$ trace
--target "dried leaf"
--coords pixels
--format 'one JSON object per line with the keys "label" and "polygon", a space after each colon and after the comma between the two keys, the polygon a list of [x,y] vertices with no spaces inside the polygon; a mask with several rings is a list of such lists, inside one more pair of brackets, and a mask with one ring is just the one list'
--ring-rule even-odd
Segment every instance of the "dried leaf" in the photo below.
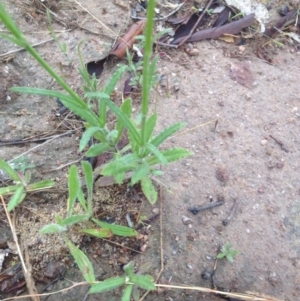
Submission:
{"label": "dried leaf", "polygon": [[222,11],[218,16],[218,17],[213,25],[213,27],[218,27],[222,26],[228,22],[228,18],[231,11],[232,13],[232,11],[229,7],[225,7]]}

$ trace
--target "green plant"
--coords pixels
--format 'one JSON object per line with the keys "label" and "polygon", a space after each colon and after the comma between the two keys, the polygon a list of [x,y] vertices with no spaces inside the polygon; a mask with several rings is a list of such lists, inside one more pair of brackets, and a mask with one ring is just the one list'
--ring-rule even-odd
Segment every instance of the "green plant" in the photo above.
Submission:
{"label": "green plant", "polygon": [[24,174],[27,169],[32,169],[36,167],[34,164],[30,163],[30,160],[27,158],[23,156],[21,156],[17,158],[10,161],[9,164],[14,170],[19,171],[23,174]]}
{"label": "green plant", "polygon": [[238,254],[238,250],[231,249],[231,247],[229,243],[228,242],[224,245],[226,246],[222,246],[221,251],[217,256],[218,260],[219,259],[226,257],[230,262],[232,262],[234,261],[234,257]]}
{"label": "green plant", "polygon": [[[96,77],[90,78],[83,63],[79,44],[78,51],[81,63],[79,71],[85,82],[84,88],[85,94],[83,99],[75,92],[69,86],[32,47],[0,3],[0,18],[12,35],[1,34],[1,36],[26,49],[32,56],[50,75],[60,85],[64,92],[26,87],[15,87],[10,90],[17,92],[41,95],[58,98],[69,109],[84,121],[86,130],[82,136],[79,147],[80,151],[84,151],[88,143],[93,138],[99,142],[88,148],[86,155],[90,158],[109,151],[113,153],[113,159],[101,169],[101,174],[105,176],[114,176],[117,183],[122,183],[127,173],[131,173],[131,185],[140,182],[144,193],[152,205],[157,201],[157,193],[150,176],[161,174],[160,170],[156,170],[155,165],[169,163],[191,155],[191,152],[181,148],[175,148],[163,150],[159,149],[163,142],[185,125],[181,123],[174,124],[154,136],[154,132],[157,120],[157,114],[148,115],[149,111],[150,90],[154,79],[157,60],[157,56],[153,56],[152,49],[153,44],[152,33],[155,1],[151,0],[148,5],[147,22],[145,37],[143,65],[143,72],[140,82],[142,89],[142,101],[139,121],[134,120],[132,114],[132,99],[126,99],[119,108],[110,100],[110,96],[119,80],[128,67],[122,66],[114,73],[105,87],[98,92]],[[64,233],[71,226],[75,224],[88,224],[89,228],[81,228],[80,232],[99,237],[109,237],[113,235],[133,236],[137,234],[135,230],[122,226],[108,224],[93,218],[93,172],[89,163],[82,162],[87,192],[85,197],[77,166],[71,166],[68,181],[69,195],[67,203],[67,213],[65,217],[57,216],[55,224],[47,225],[41,229],[41,233]],[[146,275],[134,275],[134,265],[130,264],[124,268],[125,276],[109,278],[101,282],[96,282],[92,265],[85,254],[75,246],[64,236],[66,242],[86,281],[91,284],[90,293],[97,293],[125,285],[122,301],[130,300],[134,285],[150,290],[155,288],[152,277]],[[16,191],[14,199],[22,200],[25,196],[24,185],[21,187],[18,183],[18,189],[8,187],[3,188],[12,192]],[[129,144],[121,149],[117,147],[123,133],[128,135]],[[116,117],[116,122],[114,126],[109,126],[107,122],[107,115],[110,110]],[[15,181],[20,179],[7,168],[7,172]],[[15,207],[19,203],[15,201],[11,207]],[[76,206],[79,202],[80,206]]]}
{"label": "green plant", "polygon": [[45,180],[30,184],[29,184],[31,179],[31,175],[29,171],[27,171],[23,174],[17,172],[5,161],[0,159],[0,170],[4,171],[6,175],[10,177],[14,181],[14,185],[9,186],[0,188],[0,195],[13,195],[7,205],[7,211],[11,211],[25,199],[26,193],[30,192],[34,192],[46,189],[46,188],[50,188],[54,186],[54,181],[49,180]]}
{"label": "green plant", "polygon": [[[114,176],[117,183],[121,183],[129,171],[132,175],[131,180],[132,185],[139,182],[145,195],[152,205],[157,201],[157,193],[150,176],[162,174],[153,167],[159,164],[167,165],[169,163],[191,155],[191,152],[181,148],[172,148],[161,151],[159,148],[164,141],[185,125],[181,123],[177,123],[165,129],[157,135],[153,135],[157,120],[157,114],[155,113],[148,117],[149,107],[149,95],[158,57],[152,57],[152,32],[154,12],[154,1],[149,1],[148,20],[145,32],[145,40],[143,66],[142,87],[141,122],[138,123],[132,119],[132,104],[131,99],[126,99],[120,108],[110,100],[110,96],[123,73],[127,70],[127,66],[122,66],[114,73],[109,82],[102,90],[95,92],[96,88],[93,78],[87,85],[89,91],[85,95],[87,102],[78,96],[66,83],[31,46],[1,5],[0,10],[0,18],[13,35],[0,35],[25,48],[42,67],[48,72],[68,94],[56,91],[26,87],[14,87],[10,89],[15,92],[35,94],[59,98],[64,105],[84,120],[86,129],[80,142],[80,150],[83,151],[91,138],[95,138],[99,142],[91,146],[87,152],[87,156],[92,157],[108,151],[114,153],[113,159],[102,169],[101,174],[105,176]],[[125,128],[129,139],[129,145],[120,150],[117,146]],[[114,128],[110,129],[107,124],[107,114],[110,109],[116,116],[117,120]],[[96,114],[90,105],[91,100],[95,102],[98,109]],[[81,74],[88,80],[81,67]]]}

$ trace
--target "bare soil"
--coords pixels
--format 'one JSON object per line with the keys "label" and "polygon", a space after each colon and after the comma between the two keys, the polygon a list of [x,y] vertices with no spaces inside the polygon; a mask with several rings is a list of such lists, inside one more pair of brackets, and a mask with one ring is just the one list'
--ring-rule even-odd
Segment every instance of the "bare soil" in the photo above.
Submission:
{"label": "bare soil", "polygon": [[[121,247],[95,239],[83,238],[74,230],[68,236],[89,255],[100,280],[122,273],[122,264],[134,259],[138,270],[146,263],[151,263],[150,274],[156,278],[161,268],[160,256],[163,250],[164,268],[160,283],[210,287],[211,283],[200,276],[204,270],[212,270],[219,247],[228,241],[239,252],[232,264],[226,260],[219,260],[216,277],[218,286],[231,291],[242,292],[250,291],[270,295],[286,301],[298,300],[300,291],[300,186],[299,173],[300,137],[299,133],[300,113],[300,92],[298,76],[300,71],[300,53],[295,45],[287,39],[283,48],[272,47],[272,64],[265,63],[255,55],[257,39],[253,38],[242,47],[219,40],[205,41],[187,45],[197,51],[195,56],[188,55],[184,49],[160,48],[159,73],[165,76],[166,84],[160,85],[153,94],[152,109],[157,108],[160,129],[177,122],[186,122],[187,126],[181,133],[168,140],[164,146],[180,146],[194,151],[193,156],[164,168],[160,201],[156,206],[162,209],[162,229],[158,219],[152,220],[150,229],[143,229],[136,240],[114,241],[125,246]],[[17,95],[7,90],[12,86],[29,86],[58,90],[57,85],[26,52],[22,51],[1,58],[2,54],[18,48],[7,41],[0,39],[0,126],[1,139],[12,139],[28,137],[48,137],[63,134],[48,143],[26,143],[6,145],[0,144],[0,158],[10,160],[35,147],[25,155],[36,167],[32,170],[33,180],[54,179],[60,189],[29,196],[16,211],[16,227],[19,238],[28,249],[36,283],[39,292],[58,275],[51,272],[52,263],[56,272],[62,263],[65,278],[80,282],[83,278],[74,264],[60,235],[41,236],[38,232],[42,226],[55,221],[55,216],[66,213],[67,192],[63,185],[67,180],[68,164],[74,161],[78,164],[83,155],[77,150],[83,123],[70,114],[56,117],[58,106],[55,99],[28,95]],[[115,39],[114,34],[123,34],[131,22],[127,1],[86,1],[81,4],[101,22],[94,19],[74,2],[33,0],[5,2],[7,8],[32,44],[51,38],[48,29],[43,3],[54,11],[53,24],[60,42],[67,43],[67,59],[53,40],[37,47],[37,50],[77,92],[82,94],[82,82],[77,71],[78,64],[77,45],[83,40],[82,51],[85,62],[105,57]],[[150,219],[156,212],[144,199],[137,187],[132,190],[125,185],[96,189],[95,200],[97,214],[113,218],[118,222],[125,224],[124,212],[130,211],[134,221],[141,215]],[[192,291],[170,289],[157,294],[149,294],[144,300],[219,300],[219,297]],[[84,299],[88,287],[77,287],[63,294],[52,295],[46,300],[119,300],[120,292],[104,295],[92,295]],[[206,205],[224,199],[224,205],[193,215],[188,208]],[[110,63],[99,81],[103,86],[116,67],[116,63]],[[49,288],[54,292],[71,284],[62,278]],[[6,216],[1,210],[1,232],[8,241]],[[222,222],[229,215],[235,200],[239,207],[226,227]],[[272,16],[277,17],[276,12],[281,2],[270,1]],[[18,256],[11,254],[6,261],[2,271],[14,261],[19,261]],[[143,247],[146,243],[147,249],[140,255],[127,248]],[[122,87],[121,81],[114,96],[120,103]],[[172,10],[164,8],[165,1],[159,1],[162,13],[166,14]],[[139,97],[134,97],[135,109],[139,110]],[[183,224],[183,216],[191,218],[190,224]],[[2,293],[1,299],[9,295]],[[134,8],[138,2],[132,1]],[[4,242],[0,248],[7,247]],[[5,28],[0,24],[1,32]]]}

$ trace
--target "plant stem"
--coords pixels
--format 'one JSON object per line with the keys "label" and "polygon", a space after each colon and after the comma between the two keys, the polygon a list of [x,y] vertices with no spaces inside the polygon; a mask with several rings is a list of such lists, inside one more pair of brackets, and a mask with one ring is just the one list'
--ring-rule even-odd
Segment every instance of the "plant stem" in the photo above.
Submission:
{"label": "plant stem", "polygon": [[143,147],[145,144],[145,134],[146,128],[145,128],[148,111],[149,103],[149,94],[152,80],[149,76],[150,66],[150,61],[152,54],[153,41],[152,40],[152,32],[154,21],[154,16],[155,0],[149,0],[148,4],[147,15],[147,22],[145,32],[145,38],[144,61],[143,67],[142,90],[142,106],[141,110],[142,114],[141,129],[141,146]]}

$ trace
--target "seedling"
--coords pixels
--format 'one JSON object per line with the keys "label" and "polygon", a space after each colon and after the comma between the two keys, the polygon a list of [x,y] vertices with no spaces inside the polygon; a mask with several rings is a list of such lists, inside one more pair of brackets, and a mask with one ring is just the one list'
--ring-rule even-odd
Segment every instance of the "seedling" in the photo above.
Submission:
{"label": "seedling", "polygon": [[14,170],[19,171],[23,174],[24,174],[27,169],[32,169],[36,167],[34,164],[30,163],[30,160],[26,157],[22,156],[9,162],[10,165]]}
{"label": "seedling", "polygon": [[226,257],[228,261],[233,262],[234,260],[234,255],[235,257],[238,253],[238,250],[231,249],[231,247],[229,243],[228,242],[224,245],[226,246],[222,246],[221,251],[217,256],[218,259],[224,258]]}

